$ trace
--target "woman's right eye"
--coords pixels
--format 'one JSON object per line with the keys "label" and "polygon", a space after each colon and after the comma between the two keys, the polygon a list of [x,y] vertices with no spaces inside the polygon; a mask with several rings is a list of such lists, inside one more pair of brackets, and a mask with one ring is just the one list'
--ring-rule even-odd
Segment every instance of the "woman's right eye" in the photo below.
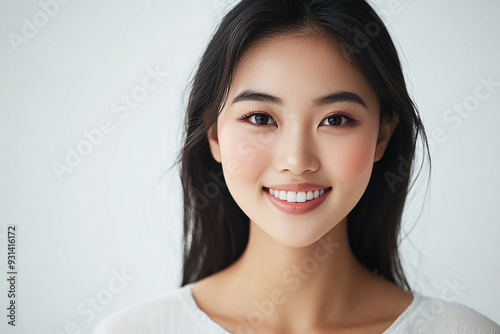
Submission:
{"label": "woman's right eye", "polygon": [[[250,112],[241,117],[241,120],[245,121],[249,121],[252,124],[258,126],[272,125],[275,124],[271,116],[265,113],[262,113]],[[269,123],[268,122],[272,120],[272,121],[273,122]]]}

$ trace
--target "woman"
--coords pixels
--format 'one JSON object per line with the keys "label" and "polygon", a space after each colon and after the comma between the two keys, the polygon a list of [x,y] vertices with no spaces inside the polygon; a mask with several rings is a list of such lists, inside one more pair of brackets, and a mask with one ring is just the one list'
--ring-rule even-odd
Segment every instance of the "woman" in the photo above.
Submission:
{"label": "woman", "polygon": [[97,333],[442,333],[500,333],[500,326],[461,304],[445,303],[438,309],[432,307],[434,301],[410,290],[401,266],[397,246],[402,214],[414,167],[414,156],[418,139],[427,147],[425,132],[416,108],[408,94],[395,47],[382,21],[369,5],[362,0],[324,1],[242,0],[226,15],[205,51],[194,79],[187,109],[184,144],[179,157],[184,195],[184,232],[185,250],[182,287],[111,317],[97,328]]}

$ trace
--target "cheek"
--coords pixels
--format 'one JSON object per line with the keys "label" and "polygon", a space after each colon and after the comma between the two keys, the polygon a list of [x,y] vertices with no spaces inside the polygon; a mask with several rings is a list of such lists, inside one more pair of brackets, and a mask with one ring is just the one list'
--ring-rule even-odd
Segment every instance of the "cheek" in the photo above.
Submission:
{"label": "cheek", "polygon": [[243,131],[237,127],[227,127],[219,133],[219,141],[222,165],[227,183],[241,182],[248,179],[248,182],[254,182],[253,176],[259,175],[263,170],[269,166],[272,154],[269,148],[270,138],[264,134],[254,134]]}
{"label": "cheek", "polygon": [[370,133],[366,133],[358,136],[351,137],[340,143],[336,143],[336,148],[331,156],[329,164],[335,168],[338,175],[343,177],[341,179],[350,182],[360,178],[365,179],[366,183],[370,177],[373,166],[376,142],[376,138]]}

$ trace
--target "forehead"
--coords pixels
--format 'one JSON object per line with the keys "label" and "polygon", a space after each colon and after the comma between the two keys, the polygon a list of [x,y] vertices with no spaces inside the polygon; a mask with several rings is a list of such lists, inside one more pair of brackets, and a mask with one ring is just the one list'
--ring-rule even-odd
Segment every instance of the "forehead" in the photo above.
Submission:
{"label": "forehead", "polygon": [[362,95],[373,104],[378,104],[378,99],[374,91],[360,71],[345,58],[339,46],[334,39],[321,35],[304,35],[290,34],[263,39],[249,48],[243,55],[235,72],[229,95],[233,96],[243,89],[256,89],[276,94],[285,100],[303,98],[309,99],[335,91],[354,91]]}

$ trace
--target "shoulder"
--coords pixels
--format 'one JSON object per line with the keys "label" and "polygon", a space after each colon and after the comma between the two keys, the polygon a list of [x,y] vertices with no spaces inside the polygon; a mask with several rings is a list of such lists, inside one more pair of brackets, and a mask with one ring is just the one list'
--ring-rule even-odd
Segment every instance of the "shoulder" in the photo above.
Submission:
{"label": "shoulder", "polygon": [[195,318],[191,318],[193,313],[190,309],[192,306],[189,299],[191,291],[189,284],[182,287],[171,290],[155,298],[134,305],[115,313],[98,323],[93,333],[96,334],[115,334],[142,333],[146,334],[153,333],[187,333],[196,328]]}
{"label": "shoulder", "polygon": [[385,333],[395,333],[458,333],[456,334],[465,333],[500,334],[500,326],[487,317],[472,309],[464,305],[455,302],[445,301],[440,299],[427,297],[414,292],[414,301],[406,311],[405,311],[394,325],[394,331],[390,330]]}

